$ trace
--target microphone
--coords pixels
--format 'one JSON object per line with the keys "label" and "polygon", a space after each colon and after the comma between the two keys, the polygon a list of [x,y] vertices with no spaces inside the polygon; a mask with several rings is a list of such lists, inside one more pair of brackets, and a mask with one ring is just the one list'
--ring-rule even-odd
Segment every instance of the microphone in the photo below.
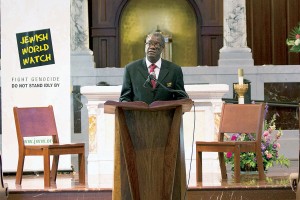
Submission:
{"label": "microphone", "polygon": [[148,77],[149,78],[151,79],[149,80],[153,80],[157,82],[157,79],[155,78],[156,76],[155,72],[151,72]]}
{"label": "microphone", "polygon": [[165,89],[170,92],[175,92],[180,94],[186,97],[187,98],[189,98],[188,94],[184,91],[182,90],[176,90],[168,88],[158,81],[155,77],[156,77],[155,72],[151,72],[148,77],[148,78],[146,81],[147,83],[147,80],[148,80],[148,82],[150,81],[148,79],[151,78],[149,79],[152,80],[153,80]]}
{"label": "microphone", "polygon": [[151,74],[149,74],[143,85],[144,88],[148,88],[146,87],[146,83],[149,83],[151,79],[150,75],[151,77]]}

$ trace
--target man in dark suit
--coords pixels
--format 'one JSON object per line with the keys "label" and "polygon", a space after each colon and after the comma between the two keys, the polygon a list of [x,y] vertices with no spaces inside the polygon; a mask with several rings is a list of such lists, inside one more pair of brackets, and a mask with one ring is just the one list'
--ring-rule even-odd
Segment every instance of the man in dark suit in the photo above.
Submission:
{"label": "man in dark suit", "polygon": [[[185,92],[184,86],[183,75],[181,67],[173,63],[168,61],[161,58],[161,54],[165,46],[165,43],[163,35],[157,32],[147,35],[145,46],[146,57],[132,62],[125,66],[125,69],[123,79],[123,84],[119,101],[142,101],[148,104],[158,100],[162,101],[183,99],[188,97]],[[157,81],[150,81],[149,76],[150,72]],[[152,64],[155,67],[151,67]]]}

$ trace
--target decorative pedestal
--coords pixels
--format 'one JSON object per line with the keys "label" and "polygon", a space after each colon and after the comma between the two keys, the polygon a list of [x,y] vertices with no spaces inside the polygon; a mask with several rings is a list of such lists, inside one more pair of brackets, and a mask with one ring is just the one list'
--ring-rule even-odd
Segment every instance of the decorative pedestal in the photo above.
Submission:
{"label": "decorative pedestal", "polygon": [[238,95],[238,103],[240,104],[244,104],[244,96],[248,89],[248,84],[234,84],[234,89]]}
{"label": "decorative pedestal", "polygon": [[251,49],[247,47],[243,48],[224,47],[220,50],[220,55],[218,63],[218,66],[222,67],[223,66],[241,66],[245,67],[250,66],[254,66],[254,61],[252,57],[252,54]]}

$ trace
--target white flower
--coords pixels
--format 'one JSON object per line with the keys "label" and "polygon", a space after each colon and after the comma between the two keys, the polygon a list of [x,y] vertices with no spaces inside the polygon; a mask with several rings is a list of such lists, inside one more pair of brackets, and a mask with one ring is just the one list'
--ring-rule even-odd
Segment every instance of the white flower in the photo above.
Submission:
{"label": "white flower", "polygon": [[274,130],[276,130],[276,125],[274,124],[270,126],[271,132]]}
{"label": "white flower", "polygon": [[270,154],[269,153],[269,151],[267,150],[263,153],[266,155]]}
{"label": "white flower", "polygon": [[300,43],[300,39],[296,39],[295,41],[295,45],[297,45],[297,47]]}

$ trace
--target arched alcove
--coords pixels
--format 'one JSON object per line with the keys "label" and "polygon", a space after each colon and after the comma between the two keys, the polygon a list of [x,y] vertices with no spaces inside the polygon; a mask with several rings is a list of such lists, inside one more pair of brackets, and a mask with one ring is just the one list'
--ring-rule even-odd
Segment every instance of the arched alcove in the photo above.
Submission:
{"label": "arched alcove", "polygon": [[197,42],[198,41],[197,34],[197,21],[195,12],[191,5],[186,0],[163,0],[165,1],[157,0],[148,1],[134,0],[130,0],[122,11],[120,19],[120,61],[121,67],[134,60],[141,58],[145,56],[144,49],[145,48],[144,43],[146,35],[159,29],[162,32],[172,36],[172,61],[182,66],[197,66],[197,53],[198,49]]}
{"label": "arched alcove", "polygon": [[[150,1],[146,0],[113,0],[111,1],[91,1],[90,6],[92,14],[90,17],[91,21],[91,34],[92,42],[91,46],[94,53],[94,57],[97,68],[110,67],[123,67],[128,62],[139,58],[144,57],[144,40],[147,34],[155,30],[158,24],[161,31],[171,32],[174,41],[173,46],[173,61],[182,66],[197,66],[201,65],[216,66],[218,61],[219,54],[219,50],[222,46],[223,41],[222,22],[222,11],[223,5],[222,1],[201,0],[162,0],[164,1],[154,0]],[[150,18],[148,12],[155,9],[155,15],[158,15],[152,24],[150,24]],[[135,14],[125,14],[136,7],[138,8]],[[123,27],[132,29],[123,36]],[[126,59],[121,59],[121,55],[124,51],[128,54]],[[139,30],[135,23],[139,23],[139,26],[147,27],[147,29]],[[184,20],[192,18],[188,16],[193,16],[193,23]],[[188,62],[184,62],[175,59],[185,59],[188,57]],[[144,12],[147,19],[143,18]],[[194,23],[193,27],[187,26]],[[130,38],[125,35],[130,33]],[[123,47],[123,42],[127,44]],[[180,21],[176,22],[178,17]],[[128,21],[125,20],[127,15]],[[126,46],[130,44],[132,47]]]}

